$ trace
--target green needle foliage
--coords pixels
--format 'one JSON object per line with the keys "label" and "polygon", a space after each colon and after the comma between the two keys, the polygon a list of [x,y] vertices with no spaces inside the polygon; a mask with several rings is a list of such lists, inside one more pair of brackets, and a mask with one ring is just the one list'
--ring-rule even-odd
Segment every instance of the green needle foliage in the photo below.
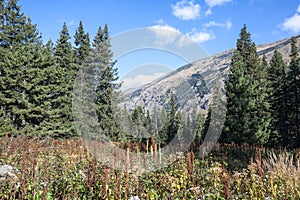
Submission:
{"label": "green needle foliage", "polygon": [[287,119],[287,115],[286,96],[284,89],[286,84],[285,80],[286,76],[286,65],[281,54],[276,50],[275,50],[268,69],[268,85],[269,95],[268,100],[270,104],[270,112],[272,117],[271,128],[272,133],[271,134],[269,142],[270,145],[275,145],[280,144],[282,139],[281,135],[286,133],[285,123]]}
{"label": "green needle foliage", "polygon": [[263,144],[267,142],[270,133],[269,129],[270,121],[269,106],[266,100],[267,96],[266,74],[267,66],[265,66],[265,62],[261,62],[256,51],[255,43],[252,42],[246,26],[241,29],[240,37],[237,42],[237,49],[233,55],[228,78],[225,83],[226,87],[227,105],[227,111],[225,125],[222,138],[223,138],[223,142],[228,142],[258,144]]}
{"label": "green needle foliage", "polygon": [[287,121],[286,122],[287,134],[285,137],[285,142],[286,146],[296,147],[300,145],[300,110],[300,75],[300,60],[296,44],[297,44],[296,38],[292,38],[291,43],[291,51],[290,58],[291,56],[291,61],[289,65],[289,70],[287,75],[287,79],[286,94],[288,97],[287,101],[288,111]]}
{"label": "green needle foliage", "polygon": [[83,25],[82,21],[80,21],[79,26],[76,31],[75,36],[74,35],[75,40],[74,42],[76,47],[75,50],[75,56],[77,60],[77,63],[81,65],[88,55],[90,51],[90,43],[89,34],[84,31]]}
{"label": "green needle foliage", "polygon": [[56,43],[54,55],[56,62],[56,66],[55,75],[53,79],[55,86],[52,92],[53,97],[52,104],[53,115],[51,120],[53,125],[53,136],[57,137],[76,136],[75,129],[73,124],[72,107],[72,93],[73,89],[74,81],[76,77],[79,67],[76,63],[73,52],[71,42],[69,41],[71,37],[70,36],[66,24],[64,23],[60,36]]}
{"label": "green needle foliage", "polygon": [[20,133],[32,134],[32,130],[35,130],[42,123],[45,118],[45,112],[47,105],[47,92],[49,92],[46,73],[45,73],[52,64],[47,49],[42,43],[41,37],[36,28],[31,22],[31,20],[23,15],[20,8],[15,0],[11,0],[6,2],[2,1],[3,6],[2,21],[0,35],[1,40],[0,44],[0,95],[1,99],[0,104],[0,114],[1,118],[0,123],[4,125],[0,127],[1,134],[12,133],[16,133],[20,131]]}
{"label": "green needle foliage", "polygon": [[110,48],[111,48],[110,39],[107,25],[106,24],[103,30],[99,27],[97,34],[94,39],[92,46],[91,52],[87,59],[91,63],[93,64],[94,77],[95,89],[95,99],[97,116],[100,127],[104,133],[108,138],[113,140],[117,140],[121,137],[120,135],[121,131],[119,129],[115,119],[116,105],[116,94],[120,84],[117,83],[118,77],[118,70],[114,66],[117,61],[113,61],[113,54]]}

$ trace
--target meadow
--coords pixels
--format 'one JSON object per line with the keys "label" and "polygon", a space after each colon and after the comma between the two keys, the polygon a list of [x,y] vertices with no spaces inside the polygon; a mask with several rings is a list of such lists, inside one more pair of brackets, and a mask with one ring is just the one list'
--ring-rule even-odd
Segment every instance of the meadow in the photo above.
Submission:
{"label": "meadow", "polygon": [[[277,150],[246,145],[224,144],[217,144],[211,152],[204,158],[198,158],[198,154],[191,151],[186,152],[170,165],[162,169],[140,175],[112,169],[102,164],[84,147],[81,140],[53,139],[36,139],[25,137],[12,137],[6,136],[1,139],[0,150],[0,165],[8,164],[16,168],[15,177],[8,175],[1,181],[0,199],[129,199],[137,195],[141,199],[273,199],[298,199],[300,195],[300,178],[299,159],[300,151],[289,152],[283,149]],[[130,151],[137,151],[133,143]],[[159,151],[153,153],[159,155]]]}

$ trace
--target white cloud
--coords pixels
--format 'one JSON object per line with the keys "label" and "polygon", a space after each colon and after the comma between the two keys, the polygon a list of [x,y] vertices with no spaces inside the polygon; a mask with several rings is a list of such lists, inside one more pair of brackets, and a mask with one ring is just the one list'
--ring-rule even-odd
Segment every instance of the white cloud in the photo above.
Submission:
{"label": "white cloud", "polygon": [[300,32],[300,15],[298,14],[293,14],[295,15],[291,17],[284,20],[283,24],[280,26],[282,30],[289,31],[296,33]]}
{"label": "white cloud", "polygon": [[278,26],[283,30],[286,31],[290,31],[294,33],[296,33],[300,32],[300,3],[297,8],[296,12],[292,17],[284,19],[284,22]]}
{"label": "white cloud", "polygon": [[123,81],[122,85],[122,89],[127,89],[137,87],[151,82],[166,74],[166,73],[161,72],[150,75],[144,74],[140,74],[132,78],[128,78],[121,80]]}
{"label": "white cloud", "polygon": [[206,31],[197,31],[194,27],[193,30],[185,35],[181,36],[179,40],[178,39],[178,44],[180,47],[183,46],[190,44],[192,42],[203,43],[207,41],[215,39],[215,36],[213,32],[211,30],[210,32]]}
{"label": "white cloud", "polygon": [[160,20],[159,22],[160,24],[149,27],[148,26],[148,30],[152,31],[155,34],[156,38],[155,43],[156,45],[161,47],[172,43],[176,41],[176,40],[179,36],[181,34],[179,30],[167,24]]}
{"label": "white cloud", "polygon": [[203,25],[205,28],[214,27],[218,27],[225,28],[229,30],[232,26],[232,22],[228,20],[229,21],[227,21],[224,23],[220,23],[213,21],[211,21]]}
{"label": "white cloud", "polygon": [[179,2],[178,2],[174,5],[172,5],[173,13],[173,15],[177,17],[182,20],[192,20],[197,18],[200,16],[200,12],[201,8],[199,4],[194,4],[194,2],[193,0],[189,1],[183,0]]}
{"label": "white cloud", "polygon": [[[189,45],[194,42],[201,43],[205,42],[209,40],[215,39],[215,34],[211,31],[205,31],[207,30],[197,31],[194,27],[191,32],[185,33],[183,33],[178,29],[167,24],[162,20],[159,20],[158,23],[161,23],[147,28],[155,34],[155,44],[160,47],[163,47],[170,44],[174,44],[178,46],[178,47],[182,47],[186,45]],[[223,24],[218,24],[214,22],[216,24],[225,28],[230,28],[232,24],[228,21]]]}
{"label": "white cloud", "polygon": [[192,40],[196,42],[201,43],[214,39],[215,39],[215,35],[212,33],[214,32],[200,31],[199,32],[194,29],[192,32],[188,33],[188,37],[192,39]]}
{"label": "white cloud", "polygon": [[210,9],[208,9],[205,13],[206,17],[207,16],[212,14],[212,10]]}
{"label": "white cloud", "polygon": [[208,7],[212,7],[211,8],[216,6],[220,6],[224,4],[233,1],[231,0],[205,0],[205,2],[210,6]]}

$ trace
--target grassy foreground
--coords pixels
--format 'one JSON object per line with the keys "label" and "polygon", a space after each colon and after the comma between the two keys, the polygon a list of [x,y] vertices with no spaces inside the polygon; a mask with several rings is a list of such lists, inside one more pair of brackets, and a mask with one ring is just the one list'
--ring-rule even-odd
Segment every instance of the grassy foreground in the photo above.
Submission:
{"label": "grassy foreground", "polygon": [[263,199],[300,199],[300,174],[298,152],[287,152],[283,150],[275,151],[257,147],[229,145],[217,145],[209,155],[203,159],[197,159],[193,153],[187,153],[171,165],[163,169],[139,176],[134,174],[117,171],[104,166],[88,153],[80,141],[66,140],[15,138],[1,138],[0,145],[0,165],[6,164],[16,167],[19,171],[16,178],[8,176],[2,181],[0,191],[0,199],[128,199],[137,195],[141,199]]}

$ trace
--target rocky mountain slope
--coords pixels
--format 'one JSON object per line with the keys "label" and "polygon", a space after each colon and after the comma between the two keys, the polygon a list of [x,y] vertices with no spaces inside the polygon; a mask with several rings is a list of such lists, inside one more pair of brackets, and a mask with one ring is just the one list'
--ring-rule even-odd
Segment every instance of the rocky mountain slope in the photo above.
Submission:
{"label": "rocky mountain slope", "polygon": [[[188,111],[195,108],[203,111],[207,110],[208,105],[210,101],[215,84],[222,85],[224,79],[228,73],[229,67],[234,49],[230,49],[220,53],[198,60],[190,64],[183,66],[176,70],[150,83],[134,89],[130,89],[124,92],[124,99],[123,104],[125,104],[127,108],[131,109],[139,105],[144,107],[149,110],[156,109],[160,109],[164,106],[167,107],[171,94],[175,94],[175,98],[178,103],[178,109]],[[267,59],[270,60],[276,48],[283,56],[288,63],[290,51],[290,38],[288,39],[281,40],[273,43],[257,46],[257,51],[260,56],[266,55]],[[298,46],[300,50],[300,35],[297,36]]]}

